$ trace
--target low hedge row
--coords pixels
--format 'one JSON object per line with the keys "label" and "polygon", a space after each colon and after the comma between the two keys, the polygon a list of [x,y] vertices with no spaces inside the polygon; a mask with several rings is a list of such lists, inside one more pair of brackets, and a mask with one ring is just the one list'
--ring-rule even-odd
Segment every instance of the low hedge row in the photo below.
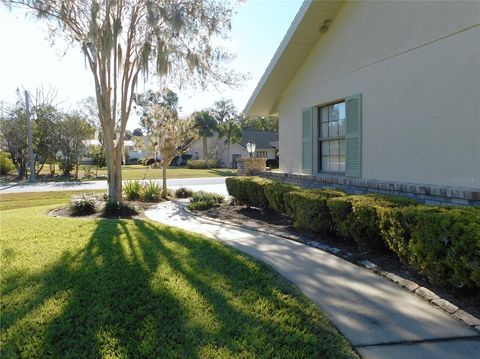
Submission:
{"label": "low hedge row", "polygon": [[344,192],[333,190],[298,190],[294,191],[291,191],[284,195],[286,213],[293,221],[293,226],[297,229],[320,233],[329,231],[332,225],[331,218],[327,203],[330,198],[346,196]]}
{"label": "low hedge row", "polygon": [[205,160],[188,160],[187,163],[187,167],[190,169],[198,169],[217,168],[218,166],[217,161],[215,160]]}
{"label": "low hedge row", "polygon": [[268,184],[272,184],[273,181],[259,177],[241,176],[231,177],[226,179],[226,185],[229,193],[235,200],[238,204],[261,208],[262,209],[268,206],[268,201],[264,189]]}
{"label": "low hedge row", "polygon": [[261,208],[269,207],[290,217],[295,228],[318,233],[330,231],[341,237],[354,241],[360,246],[374,249],[387,248],[393,251],[402,262],[414,268],[435,283],[447,286],[470,288],[480,288],[480,207],[444,207],[419,205],[414,201],[406,198],[374,194],[348,196],[343,192],[335,190],[307,190],[294,186],[256,177],[231,177],[227,179],[227,191],[238,203]]}

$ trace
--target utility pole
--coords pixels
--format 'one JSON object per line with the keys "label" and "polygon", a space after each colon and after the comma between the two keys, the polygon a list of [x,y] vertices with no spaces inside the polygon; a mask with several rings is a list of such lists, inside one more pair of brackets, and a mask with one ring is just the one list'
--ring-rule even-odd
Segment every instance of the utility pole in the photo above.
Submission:
{"label": "utility pole", "polygon": [[26,113],[27,126],[28,136],[28,147],[29,155],[30,175],[29,182],[35,182],[35,161],[33,149],[33,142],[32,125],[30,116],[30,112],[29,95],[26,89],[24,92],[25,93]]}

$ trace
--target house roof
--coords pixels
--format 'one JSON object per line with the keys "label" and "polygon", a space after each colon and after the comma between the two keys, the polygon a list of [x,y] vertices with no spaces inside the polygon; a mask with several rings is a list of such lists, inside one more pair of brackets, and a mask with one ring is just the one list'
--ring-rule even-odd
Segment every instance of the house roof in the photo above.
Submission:
{"label": "house roof", "polygon": [[265,149],[278,148],[278,144],[279,138],[278,132],[259,131],[251,130],[243,130],[243,135],[242,139],[239,144],[241,147],[246,148],[247,142],[251,139],[256,145],[256,149]]}
{"label": "house roof", "polygon": [[327,0],[305,0],[276,51],[271,61],[254,91],[251,96],[245,108],[244,112],[249,115],[265,116],[278,113],[278,102],[283,92],[304,62],[317,42],[333,20],[344,1],[340,0],[329,1]]}

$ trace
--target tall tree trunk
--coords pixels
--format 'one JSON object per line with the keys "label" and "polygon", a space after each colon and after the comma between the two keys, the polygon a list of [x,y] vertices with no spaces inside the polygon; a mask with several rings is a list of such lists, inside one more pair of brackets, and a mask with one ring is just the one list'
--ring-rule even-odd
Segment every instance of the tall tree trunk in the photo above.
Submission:
{"label": "tall tree trunk", "polygon": [[203,156],[206,163],[207,168],[211,168],[210,167],[208,159],[208,140],[207,136],[204,136],[203,139]]}
{"label": "tall tree trunk", "polygon": [[53,176],[55,175],[55,164],[54,162],[49,164],[50,175]]}
{"label": "tall tree trunk", "polygon": [[232,167],[230,159],[230,150],[231,142],[229,139],[227,142],[227,167],[230,168]]}
{"label": "tall tree trunk", "polygon": [[77,179],[78,179],[78,175],[79,167],[78,161],[75,161],[75,171],[74,178]]}
{"label": "tall tree trunk", "polygon": [[164,158],[162,162],[162,198],[167,199],[167,192],[168,194],[167,187],[167,171],[168,163],[167,158]]}

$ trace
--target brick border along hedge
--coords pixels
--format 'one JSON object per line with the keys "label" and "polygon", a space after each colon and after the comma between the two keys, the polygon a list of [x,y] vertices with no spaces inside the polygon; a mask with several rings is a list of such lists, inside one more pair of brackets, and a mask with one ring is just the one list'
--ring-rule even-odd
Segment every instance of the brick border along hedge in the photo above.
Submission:
{"label": "brick border along hedge", "polygon": [[348,196],[343,192],[338,190],[305,189],[258,177],[231,177],[226,179],[227,189],[229,193],[238,203],[261,208],[268,207],[290,217],[296,228],[317,233],[329,231],[340,237],[355,241],[360,246],[376,249],[385,247],[393,251],[402,262],[414,268],[435,283],[451,287],[480,288],[480,207],[448,207],[420,205],[411,200],[399,197],[375,194]]}

